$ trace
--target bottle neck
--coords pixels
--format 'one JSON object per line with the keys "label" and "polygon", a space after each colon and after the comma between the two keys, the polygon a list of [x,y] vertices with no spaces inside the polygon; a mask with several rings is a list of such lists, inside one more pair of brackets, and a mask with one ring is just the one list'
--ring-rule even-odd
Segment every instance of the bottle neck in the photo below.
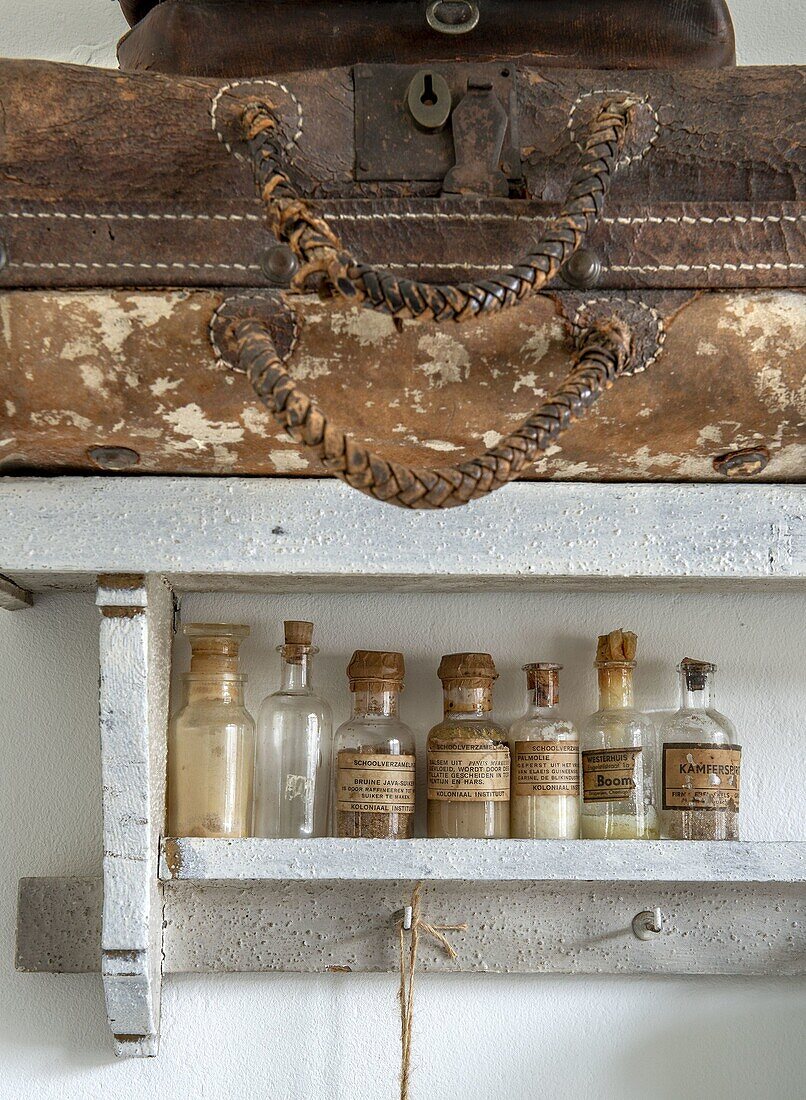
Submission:
{"label": "bottle neck", "polygon": [[597,666],[600,705],[600,709],[618,709],[633,708],[634,704],[633,683],[633,666],[625,664],[616,663]]}
{"label": "bottle neck", "polygon": [[285,645],[277,648],[281,656],[280,679],[280,691],[291,693],[305,693],[311,691],[311,666],[312,654],[309,648],[296,645]]}
{"label": "bottle neck", "polygon": [[185,705],[205,702],[212,703],[230,704],[240,706],[244,705],[244,679],[231,680],[218,677],[202,677],[189,673],[184,680],[184,696],[183,701]]}
{"label": "bottle neck", "polygon": [[399,687],[382,686],[355,686],[351,689],[352,693],[352,718],[381,717],[393,718],[398,716],[399,710]]}
{"label": "bottle neck", "polygon": [[709,673],[695,678],[689,676],[683,671],[679,673],[681,709],[690,710],[701,710],[714,709],[714,695],[713,674]]}
{"label": "bottle neck", "polygon": [[547,698],[544,693],[537,690],[530,690],[527,694],[527,714],[530,716],[538,716],[548,711],[556,710],[559,705],[559,699]]}
{"label": "bottle neck", "polygon": [[448,681],[443,686],[443,704],[445,717],[482,717],[488,714],[492,709],[492,684],[479,687],[473,687]]}

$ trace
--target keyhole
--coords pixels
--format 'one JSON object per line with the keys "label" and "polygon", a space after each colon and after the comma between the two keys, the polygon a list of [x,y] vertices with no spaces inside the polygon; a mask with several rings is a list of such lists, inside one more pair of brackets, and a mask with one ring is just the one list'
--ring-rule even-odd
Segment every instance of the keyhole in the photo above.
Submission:
{"label": "keyhole", "polygon": [[433,106],[437,103],[438,97],[434,91],[432,73],[427,73],[424,78],[423,93],[421,97],[421,103],[426,106]]}
{"label": "keyhole", "polygon": [[449,118],[452,106],[451,91],[444,77],[434,70],[420,70],[412,79],[407,90],[406,103],[416,125],[421,129],[434,132],[442,130]]}

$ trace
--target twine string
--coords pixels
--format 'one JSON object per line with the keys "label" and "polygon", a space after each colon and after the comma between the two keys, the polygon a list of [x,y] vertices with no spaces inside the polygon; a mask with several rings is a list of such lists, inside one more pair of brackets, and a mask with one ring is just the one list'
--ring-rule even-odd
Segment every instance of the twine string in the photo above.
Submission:
{"label": "twine string", "polygon": [[456,961],[457,953],[445,935],[446,932],[467,931],[467,923],[434,925],[423,919],[421,912],[421,895],[422,883],[418,883],[414,889],[411,903],[412,915],[408,953],[406,949],[403,921],[398,923],[400,984],[398,994],[401,1016],[401,1051],[400,1100],[409,1100],[414,984],[418,947],[421,933],[431,937],[442,949],[451,961]]}

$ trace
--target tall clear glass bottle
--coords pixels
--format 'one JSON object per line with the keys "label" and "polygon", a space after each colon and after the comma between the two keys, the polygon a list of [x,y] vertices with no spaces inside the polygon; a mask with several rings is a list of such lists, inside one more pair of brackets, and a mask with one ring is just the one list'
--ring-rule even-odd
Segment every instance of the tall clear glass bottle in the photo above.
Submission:
{"label": "tall clear glass bottle", "polygon": [[599,637],[595,666],[598,670],[599,708],[583,725],[581,733],[583,784],[583,800],[580,825],[582,839],[658,839],[659,833],[654,794],[654,727],[649,717],[634,708],[633,677],[637,639],[635,634],[618,630]]}
{"label": "tall clear glass bottle", "polygon": [[512,755],[511,798],[511,837],[516,838],[559,839],[578,839],[580,794],[579,739],[574,725],[559,715],[559,676],[562,666],[554,663],[535,663],[524,666],[527,678],[527,711],[510,727],[510,747]]}
{"label": "tall clear glass bottle", "polygon": [[399,718],[399,695],[402,690],[405,671],[403,655],[399,653],[357,650],[353,655],[347,669],[352,699],[352,715],[337,731],[334,742],[335,779],[333,795],[333,832],[337,837],[405,839],[413,837],[415,804],[416,760],[414,734]]}
{"label": "tall clear glass bottle", "polygon": [[434,838],[508,838],[510,823],[510,754],[506,731],[491,719],[493,683],[497,676],[492,656],[482,653],[462,653],[443,656],[437,673],[443,685],[444,713],[443,721],[433,727],[428,736],[428,836]]}
{"label": "tall clear glass bottle", "polygon": [[741,751],[735,728],[728,718],[715,709],[713,684],[716,665],[687,658],[678,666],[681,708],[661,725],[660,736],[662,751],[662,786],[661,835],[666,839],[691,840],[738,840]]}
{"label": "tall clear glass bottle", "polygon": [[245,837],[251,834],[253,777],[255,748],[255,723],[244,707],[244,687],[247,677],[239,672],[239,648],[241,640],[249,634],[249,627],[238,624],[186,624],[182,630],[190,640],[192,653],[190,671],[183,678],[182,708],[171,718],[168,737],[167,800],[167,826],[170,836]]}
{"label": "tall clear glass bottle", "polygon": [[313,623],[287,620],[284,624],[284,644],[276,648],[281,655],[281,684],[278,690],[264,699],[258,715],[255,797],[255,836],[275,838],[308,838],[327,835],[328,776],[333,716],[329,704],[314,693],[311,683],[311,660],[318,651],[312,644]]}

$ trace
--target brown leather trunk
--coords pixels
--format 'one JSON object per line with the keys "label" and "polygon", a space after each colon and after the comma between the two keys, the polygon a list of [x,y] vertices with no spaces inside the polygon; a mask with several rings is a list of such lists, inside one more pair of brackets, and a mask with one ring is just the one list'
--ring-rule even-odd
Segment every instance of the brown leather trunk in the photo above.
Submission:
{"label": "brown leather trunk", "polygon": [[[427,0],[164,0],[123,0],[122,6],[133,27],[119,45],[120,68],[215,77],[260,75],[277,71],[332,68],[360,63],[443,61],[515,58],[542,67],[620,68],[717,67],[734,63],[734,35],[725,0],[600,0],[478,0],[479,22],[469,33],[440,33],[426,22]],[[464,0],[443,4],[447,17],[462,18]]]}
{"label": "brown leather trunk", "polygon": [[[356,70],[277,74],[251,82],[118,74],[39,62],[0,62],[5,128],[0,164],[0,230],[6,262],[0,273],[0,452],[5,472],[116,469],[160,473],[321,475],[325,469],[280,430],[227,357],[223,321],[249,312],[266,318],[296,380],[358,438],[402,463],[452,463],[496,442],[550,392],[568,367],[569,335],[584,321],[618,310],[632,325],[647,370],[623,380],[524,475],[533,478],[702,481],[731,477],[792,481],[806,477],[804,313],[803,73],[793,69],[613,73],[516,67],[520,168],[516,198],[441,196],[441,180],[372,178],[359,168],[366,127],[357,126]],[[597,286],[579,290],[564,277],[530,303],[461,325],[418,323],[285,291],[270,274],[275,239],[265,225],[239,129],[243,106],[268,89],[289,136],[288,155],[296,188],[330,219],[351,251],[399,272],[417,268],[429,279],[484,278],[535,242],[567,188],[583,123],[609,88],[627,90],[639,101],[638,122],[602,216],[586,243],[602,266]]]}

